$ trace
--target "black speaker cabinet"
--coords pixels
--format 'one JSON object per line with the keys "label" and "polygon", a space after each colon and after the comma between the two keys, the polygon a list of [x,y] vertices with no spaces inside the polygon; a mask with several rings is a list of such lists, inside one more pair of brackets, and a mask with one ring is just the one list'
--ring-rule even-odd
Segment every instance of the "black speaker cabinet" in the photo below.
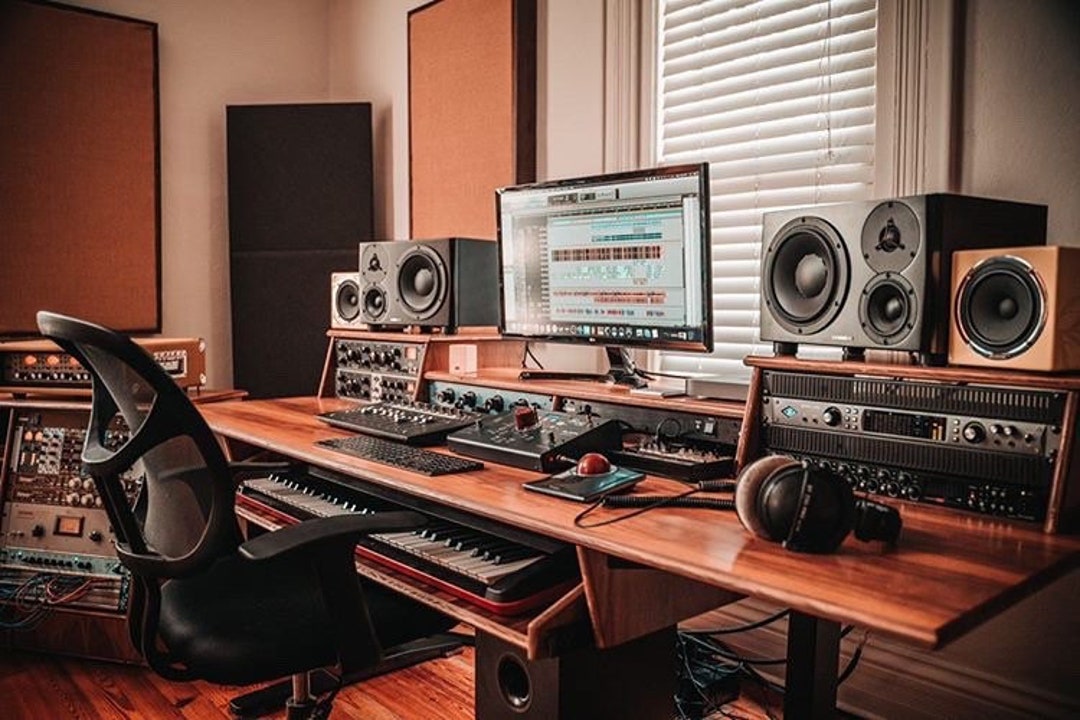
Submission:
{"label": "black speaker cabinet", "polygon": [[475,717],[479,720],[585,720],[666,719],[672,717],[675,686],[675,628],[668,628],[607,650],[583,649],[553,658],[529,661],[523,650],[487,633],[477,632],[475,662]]}
{"label": "black speaker cabinet", "polygon": [[763,218],[761,339],[773,342],[778,354],[795,354],[799,343],[843,346],[849,355],[858,356],[867,348],[917,352],[925,362],[943,362],[948,344],[952,252],[965,249],[1045,244],[1047,210],[1045,206],[948,194],[931,194],[894,199],[829,205],[766,213]]}
{"label": "black speaker cabinet", "polygon": [[949,360],[950,364],[1042,371],[1080,370],[1080,248],[1047,246],[956,252],[953,264],[953,325],[950,335]]}
{"label": "black speaker cabinet", "polygon": [[451,332],[463,326],[496,326],[499,321],[499,298],[497,244],[491,241],[461,238],[362,243],[360,247],[361,321],[374,328],[394,328],[415,327],[438,328]]}
{"label": "black speaker cabinet", "polygon": [[330,327],[336,329],[358,329],[362,327],[359,277],[359,272],[337,272],[331,274],[330,293]]}
{"label": "black speaker cabinet", "polygon": [[366,103],[228,106],[227,116],[228,195],[234,384],[256,398],[314,393],[317,389],[326,351],[326,287],[332,272],[356,270],[356,245],[373,237],[371,107]]}

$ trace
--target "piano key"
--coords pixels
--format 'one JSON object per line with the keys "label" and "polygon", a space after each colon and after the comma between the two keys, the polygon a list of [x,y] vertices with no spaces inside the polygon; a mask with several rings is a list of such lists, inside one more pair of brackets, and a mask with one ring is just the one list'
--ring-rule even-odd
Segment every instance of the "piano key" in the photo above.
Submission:
{"label": "piano key", "polygon": [[[457,523],[437,518],[429,518],[429,525],[415,531],[375,534],[363,539],[360,544],[374,553],[376,561],[381,556],[409,565],[424,575],[461,589],[461,596],[483,602],[488,589],[497,584],[500,598],[514,586],[503,581],[552,558],[552,554]],[[280,504],[287,514],[302,520],[306,517],[324,517],[354,512],[367,513],[400,508],[396,504],[363,495],[344,495],[289,477],[272,477],[248,480],[242,484],[241,496],[254,491],[253,499],[264,496]],[[558,576],[565,582],[567,566],[572,570],[577,564],[561,561],[549,565],[563,567]],[[531,578],[529,582],[532,594],[544,590]]]}

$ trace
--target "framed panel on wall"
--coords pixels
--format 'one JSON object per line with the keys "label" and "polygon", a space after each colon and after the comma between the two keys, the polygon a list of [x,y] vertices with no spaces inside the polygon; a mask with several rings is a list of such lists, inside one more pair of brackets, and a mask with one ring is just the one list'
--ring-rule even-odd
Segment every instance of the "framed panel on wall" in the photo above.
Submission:
{"label": "framed panel on wall", "polygon": [[536,0],[435,0],[408,13],[409,81],[410,193],[411,237],[422,238],[458,236],[495,239],[496,228],[494,191],[500,187],[536,180]]}
{"label": "framed panel on wall", "polygon": [[44,2],[4,0],[0,4],[0,316],[0,337],[37,334],[36,311],[42,308],[75,315],[127,332],[161,331],[160,190],[157,24],[141,20]]}

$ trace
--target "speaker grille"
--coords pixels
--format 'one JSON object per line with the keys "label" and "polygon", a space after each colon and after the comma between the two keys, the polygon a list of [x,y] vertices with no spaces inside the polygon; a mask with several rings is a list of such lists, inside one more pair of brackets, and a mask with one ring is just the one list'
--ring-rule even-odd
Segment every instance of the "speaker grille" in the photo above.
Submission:
{"label": "speaker grille", "polygon": [[978,354],[992,359],[1006,359],[1025,352],[1037,341],[1046,321],[1045,293],[1037,274],[1028,262],[1009,255],[987,259],[973,267],[964,278],[957,292],[956,311],[958,327],[966,343]]}
{"label": "speaker grille", "polygon": [[1054,466],[1042,457],[1013,455],[966,449],[952,446],[938,447],[924,443],[896,440],[846,433],[834,433],[779,426],[764,426],[763,431],[764,446],[767,450],[812,455],[820,455],[908,470],[1002,482],[1035,487],[1045,487]]}
{"label": "speaker grille", "polygon": [[763,385],[766,393],[773,396],[813,400],[828,400],[836,403],[919,411],[924,412],[930,409],[945,414],[988,417],[1046,424],[1061,424],[1064,411],[1065,394],[1058,392],[878,379],[803,375],[794,373],[766,371],[763,375]]}
{"label": "speaker grille", "polygon": [[849,261],[843,240],[832,226],[821,218],[803,217],[788,223],[778,231],[769,244],[763,264],[763,288],[766,307],[778,323],[791,332],[803,334],[816,333],[829,324],[841,309],[847,294],[849,271]]}

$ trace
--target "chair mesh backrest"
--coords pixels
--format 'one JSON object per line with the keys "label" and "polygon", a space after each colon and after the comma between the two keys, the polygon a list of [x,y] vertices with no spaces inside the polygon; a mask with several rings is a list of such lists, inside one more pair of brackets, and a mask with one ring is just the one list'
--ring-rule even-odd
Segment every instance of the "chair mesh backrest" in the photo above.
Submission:
{"label": "chair mesh backrest", "polygon": [[[161,576],[178,576],[194,571],[235,548],[240,538],[234,515],[234,489],[226,460],[212,433],[188,397],[142,348],[120,334],[85,321],[39,312],[39,324],[44,334],[57,342],[80,361],[93,377],[93,407],[83,459],[87,471],[94,477],[116,531],[119,557],[132,571]],[[131,433],[127,438],[117,435],[113,418],[119,412]],[[133,510],[128,501],[141,470],[142,480],[138,501]]]}

